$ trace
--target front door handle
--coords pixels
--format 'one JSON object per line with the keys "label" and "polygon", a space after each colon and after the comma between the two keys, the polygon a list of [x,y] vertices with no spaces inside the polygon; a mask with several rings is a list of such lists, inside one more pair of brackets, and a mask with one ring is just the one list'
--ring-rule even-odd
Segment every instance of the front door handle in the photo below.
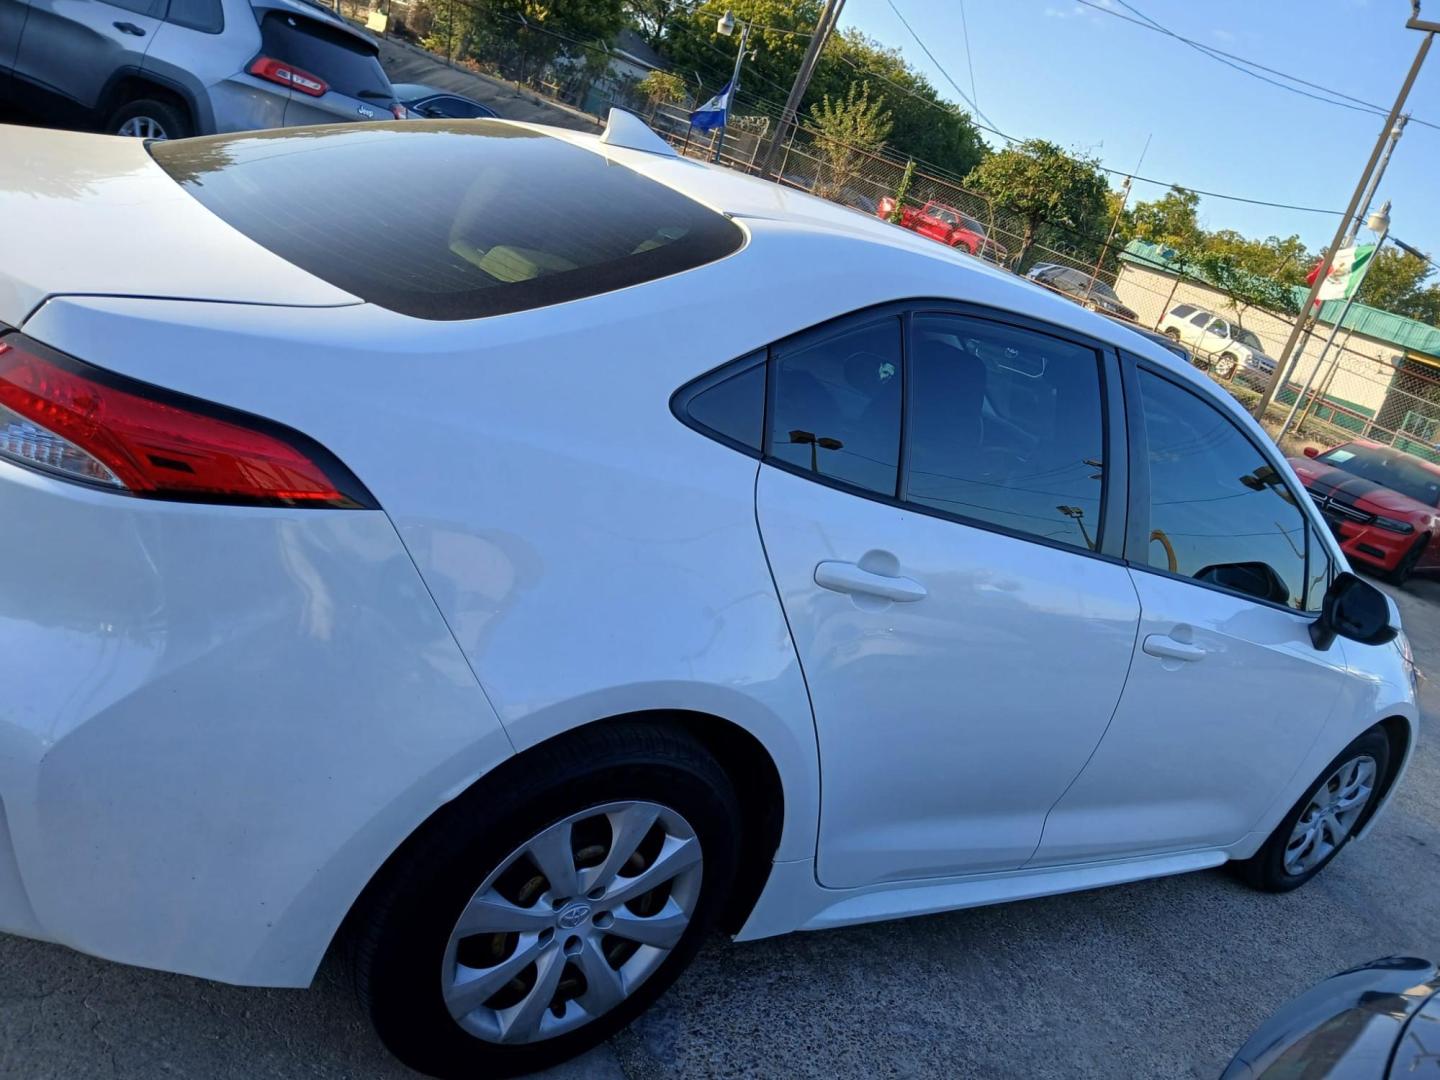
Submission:
{"label": "front door handle", "polygon": [[908,578],[887,576],[866,570],[854,563],[839,561],[822,561],[815,567],[814,578],[816,584],[833,591],[871,596],[897,602],[914,602],[927,597],[927,590],[920,583]]}
{"label": "front door handle", "polygon": [[113,23],[114,27],[124,33],[136,36],[144,36],[146,33],[145,29],[131,22],[125,21],[117,21]]}
{"label": "front door handle", "polygon": [[1142,647],[1144,652],[1157,657],[1192,662],[1202,660],[1206,655],[1206,650],[1199,646],[1179,641],[1169,635],[1159,634],[1151,634],[1146,637]]}

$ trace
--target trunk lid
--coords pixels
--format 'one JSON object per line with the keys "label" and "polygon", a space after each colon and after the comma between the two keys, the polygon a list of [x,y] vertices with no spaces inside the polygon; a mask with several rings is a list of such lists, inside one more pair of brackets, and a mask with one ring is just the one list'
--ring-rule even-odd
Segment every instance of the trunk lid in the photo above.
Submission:
{"label": "trunk lid", "polygon": [[196,201],[152,160],[142,140],[62,131],[2,126],[4,150],[0,159],[0,291],[0,322],[19,327],[46,299],[59,295],[119,295],[291,306],[331,306],[360,303],[357,298],[291,264],[247,238]]}

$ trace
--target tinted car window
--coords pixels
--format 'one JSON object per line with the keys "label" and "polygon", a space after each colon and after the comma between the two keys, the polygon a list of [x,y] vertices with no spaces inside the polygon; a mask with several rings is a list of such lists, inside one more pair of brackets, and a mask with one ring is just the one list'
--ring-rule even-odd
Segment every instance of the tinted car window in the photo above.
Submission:
{"label": "tinted car window", "polygon": [[461,98],[446,96],[432,99],[424,104],[420,110],[424,116],[463,119],[485,118],[494,116],[493,112],[487,108]]}
{"label": "tinted car window", "polygon": [[1284,480],[1234,424],[1200,397],[1148,372],[1139,375],[1149,452],[1150,493],[1148,565],[1294,608],[1305,608],[1307,530],[1304,518]]}
{"label": "tinted car window", "polygon": [[220,33],[224,26],[223,14],[220,0],[170,0],[168,10],[165,17],[166,21],[207,33]]}
{"label": "tinted car window", "polygon": [[892,496],[896,494],[901,420],[900,319],[891,317],[818,339],[809,338],[772,350],[774,384],[767,454],[800,470],[845,482],[866,490]]}
{"label": "tinted car window", "polygon": [[1202,327],[1210,320],[1211,316],[1208,312],[1202,311],[1198,311],[1190,320],[1193,325]]}
{"label": "tinted car window", "polygon": [[113,5],[139,14],[159,17],[164,10],[165,0],[107,0]]}
{"label": "tinted car window", "polygon": [[766,353],[762,350],[699,380],[681,392],[679,406],[685,419],[706,432],[758,453],[762,445],[766,380],[764,361]]}
{"label": "tinted car window", "polygon": [[730,254],[741,246],[745,234],[723,215],[584,148],[498,120],[420,122],[306,127],[151,143],[147,147],[158,163],[197,200],[251,239],[316,276],[381,307],[426,319],[469,319],[560,303],[678,273]]}
{"label": "tinted car window", "polygon": [[1348,443],[1321,454],[1318,459],[1322,463],[1398,492],[1429,506],[1440,504],[1440,471],[1432,470],[1416,459],[1394,450],[1355,443]]}
{"label": "tinted car window", "polygon": [[1184,304],[1175,307],[1171,312],[1174,317],[1183,318],[1193,313],[1196,309],[1192,305]]}
{"label": "tinted car window", "polygon": [[269,57],[287,62],[323,80],[331,90],[350,96],[377,101],[387,105],[394,100],[392,89],[373,47],[341,29],[294,14],[271,11],[262,21],[262,53]]}
{"label": "tinted car window", "polygon": [[1103,437],[1099,358],[1093,350],[1046,335],[986,321],[952,316],[924,315],[913,321],[908,412],[906,501],[1082,548],[1093,549],[1097,546],[1103,478]]}

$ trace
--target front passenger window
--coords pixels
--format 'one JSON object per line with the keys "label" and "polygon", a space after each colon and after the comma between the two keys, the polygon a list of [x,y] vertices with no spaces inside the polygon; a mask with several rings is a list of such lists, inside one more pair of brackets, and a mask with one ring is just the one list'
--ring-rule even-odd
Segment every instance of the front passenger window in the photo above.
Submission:
{"label": "front passenger window", "polygon": [[1143,370],[1139,376],[1148,445],[1150,481],[1149,530],[1145,559],[1150,566],[1291,608],[1307,610],[1306,567],[1307,531],[1305,519],[1284,479],[1233,422],[1199,396]]}
{"label": "front passenger window", "polygon": [[773,393],[766,450],[769,457],[799,470],[893,497],[897,487],[901,414],[901,385],[900,318],[890,317],[819,339],[809,338],[772,349]]}

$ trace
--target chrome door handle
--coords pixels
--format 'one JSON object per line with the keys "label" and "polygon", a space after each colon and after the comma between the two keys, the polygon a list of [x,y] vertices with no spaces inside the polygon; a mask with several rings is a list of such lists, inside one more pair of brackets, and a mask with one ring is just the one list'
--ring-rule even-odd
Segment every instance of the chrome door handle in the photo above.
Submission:
{"label": "chrome door handle", "polygon": [[838,561],[822,561],[815,567],[814,578],[816,584],[833,591],[871,596],[897,602],[914,602],[927,597],[927,591],[923,585],[909,578],[886,576],[868,571],[853,563]]}
{"label": "chrome door handle", "polygon": [[117,21],[113,23],[114,27],[124,33],[136,36],[144,36],[146,32],[143,28],[131,22],[123,21]]}
{"label": "chrome door handle", "polygon": [[1199,646],[1178,641],[1168,635],[1153,634],[1146,637],[1142,646],[1144,652],[1153,656],[1190,662],[1202,660],[1206,655],[1206,650]]}

